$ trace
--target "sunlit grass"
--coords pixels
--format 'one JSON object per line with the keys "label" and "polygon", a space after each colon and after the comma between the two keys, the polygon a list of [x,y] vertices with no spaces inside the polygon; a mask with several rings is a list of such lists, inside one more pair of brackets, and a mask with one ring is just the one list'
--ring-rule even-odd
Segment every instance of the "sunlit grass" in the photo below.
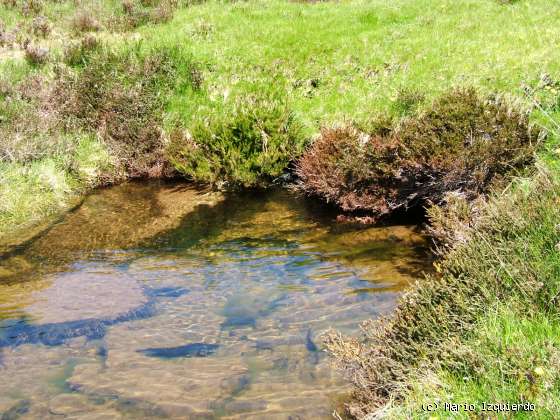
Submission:
{"label": "sunlit grass", "polygon": [[172,22],[162,26],[146,26],[140,32],[147,45],[164,45],[177,44],[190,51],[204,66],[206,96],[198,98],[198,106],[192,105],[192,98],[177,97],[171,110],[181,114],[186,121],[198,112],[206,112],[214,106],[227,106],[228,99],[273,85],[283,85],[295,111],[311,130],[316,130],[320,125],[345,119],[364,121],[381,112],[393,112],[393,104],[402,90],[420,90],[429,100],[453,86],[473,85],[487,92],[499,91],[520,95],[523,83],[533,83],[544,71],[555,75],[560,68],[555,49],[560,36],[556,23],[560,15],[560,5],[541,0],[504,5],[496,1],[476,0],[457,2],[448,0],[420,1],[403,0],[391,2],[377,0],[332,2],[311,4],[280,1],[255,1],[226,4],[213,1],[179,11]]}
{"label": "sunlit grass", "polygon": [[[525,411],[514,413],[500,413],[507,415],[515,414],[515,418],[548,419],[553,418],[560,410],[560,320],[558,315],[536,312],[526,313],[513,302],[501,302],[481,319],[470,338],[461,344],[461,349],[479,362],[477,367],[478,371],[473,374],[457,373],[444,369],[424,375],[412,383],[412,390],[403,404],[392,408],[389,412],[388,418],[428,418],[432,416],[443,418],[470,419],[476,413],[482,414],[483,403],[492,404],[502,403],[517,404],[525,402],[534,404],[534,411]],[[467,403],[475,405],[475,413],[462,409],[457,412],[445,411],[445,403],[461,405]],[[431,414],[422,410],[422,406],[438,401],[440,408]],[[485,412],[490,415],[498,413]]]}

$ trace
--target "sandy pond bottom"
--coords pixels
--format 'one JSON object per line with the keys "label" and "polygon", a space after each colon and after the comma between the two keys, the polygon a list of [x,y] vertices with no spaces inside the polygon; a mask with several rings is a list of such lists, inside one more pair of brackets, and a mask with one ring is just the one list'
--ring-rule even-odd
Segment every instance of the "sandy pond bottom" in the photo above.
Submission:
{"label": "sandy pond bottom", "polygon": [[65,418],[88,419],[149,418],[260,418],[264,419],[327,418],[348,389],[343,379],[333,370],[327,355],[322,351],[319,336],[331,326],[346,333],[357,333],[361,321],[390,312],[404,286],[420,276],[427,263],[425,244],[413,227],[395,226],[356,229],[335,224],[332,216],[283,191],[254,195],[221,196],[202,193],[181,185],[157,184],[129,184],[95,193],[42,237],[0,260],[0,418]]}

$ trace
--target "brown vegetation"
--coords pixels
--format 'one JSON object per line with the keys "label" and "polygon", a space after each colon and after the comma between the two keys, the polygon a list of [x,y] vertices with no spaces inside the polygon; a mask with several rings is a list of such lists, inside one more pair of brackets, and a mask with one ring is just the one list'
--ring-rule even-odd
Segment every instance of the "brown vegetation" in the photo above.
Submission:
{"label": "brown vegetation", "polygon": [[48,62],[49,56],[49,51],[47,48],[32,44],[28,40],[24,42],[25,59],[31,64],[34,65],[42,65]]}
{"label": "brown vegetation", "polygon": [[80,45],[81,60],[73,59],[85,66],[77,72],[63,72],[59,77],[56,98],[68,129],[82,129],[94,131],[101,137],[118,163],[119,169],[117,177],[157,177],[169,175],[172,171],[164,154],[165,138],[162,128],[166,94],[177,84],[193,85],[191,75],[182,73],[183,70],[194,67],[189,58],[182,55],[177,49],[160,51],[144,56],[137,55],[135,51],[130,52],[123,56],[112,53],[91,40],[85,38]]}
{"label": "brown vegetation", "polygon": [[72,66],[86,65],[88,57],[92,54],[92,52],[101,47],[101,45],[97,38],[92,34],[87,34],[77,43],[72,43],[65,49],[63,58],[65,63]]}
{"label": "brown vegetation", "polygon": [[114,30],[123,31],[132,30],[148,23],[164,23],[172,19],[175,11],[179,6],[177,1],[173,0],[147,0],[143,1],[133,0],[122,0],[122,8],[123,14],[119,16],[114,16],[110,24]]}
{"label": "brown vegetation", "polygon": [[[3,140],[0,144],[0,160],[8,162],[17,162],[26,163],[58,153],[71,153],[72,147],[65,137],[60,135],[58,128],[59,122],[59,116],[52,100],[52,82],[44,76],[33,74],[16,85],[6,84],[0,89],[4,102],[2,118],[0,122],[0,136]],[[42,141],[35,141],[38,137]]]}
{"label": "brown vegetation", "polygon": [[0,19],[0,47],[9,47],[13,46],[16,42],[17,41],[16,30],[8,30],[2,21]]}
{"label": "brown vegetation", "polygon": [[96,18],[92,16],[91,12],[85,10],[81,10],[76,13],[72,19],[72,27],[75,32],[93,32],[97,31],[101,29],[101,25]]}
{"label": "brown vegetation", "polygon": [[300,179],[300,189],[309,194],[318,196],[341,207],[345,212],[365,211],[376,219],[389,214],[398,209],[419,205],[443,203],[448,193],[453,192],[470,200],[487,191],[494,182],[506,174],[522,168],[533,159],[533,153],[539,140],[539,131],[530,127],[527,113],[513,108],[500,98],[481,99],[474,90],[453,90],[435,102],[430,110],[419,115],[405,119],[398,127],[388,130],[383,126],[371,133],[363,133],[351,125],[323,129],[319,138],[297,163],[296,172]]}
{"label": "brown vegetation", "polygon": [[44,4],[42,0],[25,0],[22,4],[22,11],[25,16],[33,15],[37,15],[38,14],[43,10],[44,6]]}
{"label": "brown vegetation", "polygon": [[31,24],[33,34],[37,36],[45,38],[50,34],[52,28],[48,20],[45,16],[39,16],[34,18]]}

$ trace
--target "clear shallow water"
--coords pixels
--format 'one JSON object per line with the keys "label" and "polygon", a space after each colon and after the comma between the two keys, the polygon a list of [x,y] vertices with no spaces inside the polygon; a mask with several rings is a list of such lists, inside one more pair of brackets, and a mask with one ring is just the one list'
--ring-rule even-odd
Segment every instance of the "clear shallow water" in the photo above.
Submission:
{"label": "clear shallow water", "polygon": [[7,418],[267,418],[327,418],[349,388],[332,367],[321,347],[319,336],[330,326],[347,333],[357,333],[361,321],[390,312],[403,287],[420,276],[427,263],[425,244],[413,227],[395,226],[359,229],[333,224],[333,217],[284,192],[226,197],[225,201],[178,185],[130,184],[99,192],[89,197],[82,206],[41,237],[0,261],[0,412]]}

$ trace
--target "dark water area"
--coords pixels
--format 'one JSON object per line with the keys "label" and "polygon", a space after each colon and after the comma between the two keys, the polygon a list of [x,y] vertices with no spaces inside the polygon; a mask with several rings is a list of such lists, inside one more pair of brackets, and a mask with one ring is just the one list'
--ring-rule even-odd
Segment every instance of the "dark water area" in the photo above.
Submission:
{"label": "dark water area", "polygon": [[0,418],[190,418],[253,418],[257,419],[330,418],[333,408],[348,391],[348,385],[333,368],[321,344],[320,335],[331,327],[349,334],[358,334],[360,322],[391,312],[401,292],[430,266],[425,241],[414,226],[399,225],[361,228],[335,223],[336,215],[317,203],[307,202],[285,191],[224,196],[178,184],[133,183],[99,191],[87,198],[82,205],[33,241],[0,257],[0,376],[9,379],[0,381]]}

